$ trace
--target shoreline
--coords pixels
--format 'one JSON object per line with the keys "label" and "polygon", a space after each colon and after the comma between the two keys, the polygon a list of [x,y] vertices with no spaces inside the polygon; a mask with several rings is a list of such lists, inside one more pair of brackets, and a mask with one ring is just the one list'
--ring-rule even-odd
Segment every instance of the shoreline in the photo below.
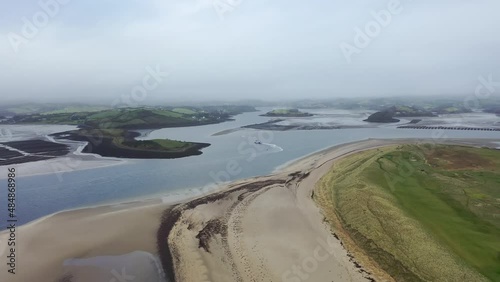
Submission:
{"label": "shoreline", "polygon": [[[198,191],[205,186],[193,187],[183,187],[164,193],[158,193],[136,197],[113,200],[98,204],[62,210],[52,214],[41,217],[42,218],[64,212],[68,212],[95,208],[121,205],[125,205],[136,202],[144,202],[160,200],[164,203],[180,203],[211,195],[212,194],[224,192],[228,187],[254,179],[264,177],[270,177],[287,171],[291,168],[299,166],[302,162],[306,162],[317,157],[322,156],[330,152],[340,148],[372,140],[384,142],[385,141],[389,142],[393,141],[399,143],[391,143],[383,146],[387,146],[393,144],[399,144],[406,141],[413,142],[418,142],[455,145],[478,146],[485,146],[494,149],[500,150],[500,136],[498,139],[486,138],[456,138],[445,140],[442,142],[431,142],[436,139],[396,138],[387,139],[373,138],[368,138],[326,147],[286,162],[275,167],[272,171],[265,175],[261,176],[254,176],[249,178],[235,179],[229,182],[219,184],[217,189],[212,190],[208,193],[193,195],[192,191]],[[57,171],[62,173],[66,172],[95,169],[105,167],[125,164],[134,160],[115,158],[86,153],[76,156],[88,156],[95,157],[97,160],[87,160],[83,159],[75,161],[89,162],[112,161],[115,163],[105,164],[96,164],[93,166],[64,171]],[[33,174],[25,175],[21,177],[27,177],[51,174],[56,172],[50,171]],[[40,164],[44,162],[58,161],[58,158],[55,159],[33,162],[33,164]],[[23,226],[39,220],[40,218],[23,224]],[[32,163],[25,163],[22,165],[28,165]],[[373,149],[380,146],[368,148]],[[0,179],[3,179],[1,174]]]}
{"label": "shoreline", "polygon": [[[174,281],[252,281],[254,277],[248,273],[265,273],[266,280],[274,281],[290,274],[290,267],[301,263],[301,259],[317,249],[317,240],[327,241],[336,254],[329,257],[332,264],[322,264],[320,269],[309,275],[316,275],[314,281],[318,281],[333,272],[352,281],[373,281],[371,274],[377,271],[368,271],[356,261],[344,247],[340,241],[333,236],[330,227],[325,225],[319,208],[313,201],[311,197],[315,184],[330,168],[327,164],[345,156],[364,150],[401,143],[409,140],[367,140],[333,147],[305,158],[287,167],[277,174],[253,178],[243,182],[230,184],[225,191],[199,198],[174,208],[172,214],[166,218],[166,225],[158,241],[167,240],[168,244],[163,245],[164,256],[162,260],[166,273],[175,273]],[[255,243],[251,234],[254,230],[261,236],[267,237],[268,244],[256,243],[261,245],[256,252],[257,245],[251,248],[245,246],[248,241]],[[287,234],[296,234],[299,238],[281,238],[279,243],[272,239],[282,233],[281,229],[288,229]],[[261,253],[267,253],[267,265],[263,267],[257,262],[262,261]],[[212,279],[202,280],[211,269],[215,273]],[[298,250],[290,250],[289,246],[300,245],[305,247]],[[258,206],[257,210],[248,211],[252,205]],[[283,205],[284,201],[287,210],[273,205]],[[287,222],[290,226],[280,226],[280,222]],[[262,229],[262,222],[267,222],[267,228]],[[245,229],[245,218],[250,222]],[[288,220],[291,215],[294,219],[293,223]],[[265,214],[265,218],[259,217],[258,214]],[[261,222],[256,222],[254,217],[258,217]],[[221,260],[227,263],[213,263]],[[261,202],[274,204],[268,205]]]}
{"label": "shoreline", "polygon": [[[72,258],[89,258],[101,256],[122,255],[138,250],[156,254],[162,258],[163,267],[167,276],[175,275],[176,281],[249,281],[252,277],[248,273],[273,281],[294,276],[290,269],[295,265],[302,265],[323,242],[327,242],[326,251],[332,251],[325,263],[317,261],[316,271],[308,273],[312,282],[333,274],[354,281],[369,281],[375,277],[387,277],[382,273],[358,264],[355,259],[332,234],[332,230],[323,221],[323,216],[311,197],[315,184],[330,168],[335,161],[351,154],[374,148],[404,143],[430,143],[475,146],[498,146],[499,139],[454,139],[442,140],[401,138],[403,139],[369,139],[333,146],[292,161],[285,167],[275,170],[272,174],[233,181],[220,190],[194,198],[180,199],[175,203],[168,203],[161,197],[62,211],[36,220],[19,227],[19,256],[26,265],[20,265],[19,269],[33,269],[29,274],[25,271],[10,281],[54,281],[69,271],[76,275],[83,275],[78,270],[63,268],[63,261]],[[0,241],[4,241],[8,233],[3,230],[0,234]],[[4,265],[0,265],[0,277],[7,273]],[[73,246],[75,239],[85,241]],[[0,255],[5,252],[4,246],[0,246]],[[90,229],[90,234],[81,231]]]}

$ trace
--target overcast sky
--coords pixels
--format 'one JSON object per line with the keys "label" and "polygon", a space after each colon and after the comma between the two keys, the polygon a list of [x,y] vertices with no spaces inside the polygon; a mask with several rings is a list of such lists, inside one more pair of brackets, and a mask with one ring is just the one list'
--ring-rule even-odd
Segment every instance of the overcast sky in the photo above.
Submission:
{"label": "overcast sky", "polygon": [[[0,0],[0,89],[2,100],[8,101],[16,99],[39,100],[69,99],[90,102],[103,98],[113,100],[141,86],[152,68],[171,73],[158,86],[150,79],[145,101],[191,99],[227,99],[250,98],[265,99],[413,95],[464,94],[473,93],[479,76],[491,74],[500,81],[500,0],[454,0],[424,1],[392,0],[302,0],[58,0],[40,0],[53,4],[45,8],[36,0],[22,1]],[[357,42],[360,36],[356,28],[364,31],[367,25],[371,28],[368,42]],[[382,16],[375,24],[373,12],[391,17]]]}

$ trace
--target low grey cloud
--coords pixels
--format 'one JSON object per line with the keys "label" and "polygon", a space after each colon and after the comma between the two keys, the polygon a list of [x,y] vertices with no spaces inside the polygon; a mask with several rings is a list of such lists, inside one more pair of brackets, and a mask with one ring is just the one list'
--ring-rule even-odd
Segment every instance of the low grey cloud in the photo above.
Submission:
{"label": "low grey cloud", "polygon": [[[391,15],[390,23],[380,29],[349,61],[340,46],[345,43],[355,47],[357,30],[366,31],[366,25],[377,20],[375,15],[386,9],[394,0],[360,1],[341,1],[185,0],[117,1],[42,0],[38,1],[1,1],[0,23],[0,90],[4,99],[56,100],[61,99],[87,101],[99,99],[113,99],[140,81],[146,67],[159,65],[172,75],[149,97],[160,100],[257,98],[262,99],[364,96],[466,94],[473,90],[478,76],[488,74],[500,76],[499,38],[500,20],[497,14],[500,2],[492,0],[465,1],[461,0],[423,1],[400,0],[401,13]],[[47,13],[47,24],[42,17],[40,13]],[[30,23],[37,30],[30,33]]]}

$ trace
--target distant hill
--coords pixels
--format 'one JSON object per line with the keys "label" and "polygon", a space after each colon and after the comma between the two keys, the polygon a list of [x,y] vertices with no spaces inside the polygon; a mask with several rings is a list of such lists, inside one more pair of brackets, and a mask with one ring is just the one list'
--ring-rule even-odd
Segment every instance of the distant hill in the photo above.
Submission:
{"label": "distant hill", "polygon": [[41,114],[71,113],[78,112],[95,112],[110,109],[110,107],[99,105],[92,105],[76,103],[65,104],[47,103],[24,103],[22,104],[6,105],[0,106],[0,114],[6,116],[22,115]]}
{"label": "distant hill", "polygon": [[24,114],[16,115],[9,120],[10,123],[23,124],[63,124],[76,125],[86,128],[117,129],[148,129],[199,125],[217,123],[229,120],[233,116],[247,110],[256,110],[253,108],[223,106],[219,107],[214,106],[207,110],[196,108],[126,108],[110,109],[92,112],[62,112],[43,114],[39,113],[35,114]]}

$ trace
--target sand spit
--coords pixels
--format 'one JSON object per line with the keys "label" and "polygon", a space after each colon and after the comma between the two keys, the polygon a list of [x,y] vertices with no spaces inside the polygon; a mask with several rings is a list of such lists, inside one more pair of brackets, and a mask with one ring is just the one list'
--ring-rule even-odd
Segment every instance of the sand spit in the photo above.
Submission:
{"label": "sand spit", "polygon": [[[211,281],[215,282],[234,281],[279,281],[288,282],[311,281],[392,281],[390,277],[373,264],[357,261],[326,223],[312,196],[315,185],[337,160],[353,153],[389,145],[408,143],[441,143],[496,147],[498,140],[471,139],[453,140],[416,140],[412,139],[378,140],[371,139],[333,147],[301,159],[269,176],[241,180],[228,185],[224,190],[195,199],[188,200],[174,207],[159,199],[58,213],[18,228],[18,262],[16,275],[8,275],[5,262],[7,232],[0,233],[0,281],[24,281],[56,282],[65,281],[121,281],[109,275],[119,274],[123,269],[115,265],[113,269],[98,269],[91,265],[104,258],[108,264],[133,265],[141,264],[148,269],[134,275],[137,281],[158,281],[158,269],[155,265],[156,259],[161,262],[163,275],[170,281]],[[127,258],[138,259],[137,264],[130,264]],[[86,265],[84,269],[72,269],[77,265]]]}
{"label": "sand spit", "polygon": [[[385,141],[372,140],[340,146],[330,151],[324,151],[307,158],[300,160],[272,176],[256,178],[229,187],[227,191],[202,198],[177,207],[166,218],[169,223],[176,222],[171,228],[168,238],[168,246],[171,257],[164,258],[163,262],[172,262],[170,270],[175,269],[175,281],[321,281],[330,277],[338,281],[365,281],[373,279],[368,271],[363,270],[361,266],[355,262],[323,221],[323,217],[311,197],[314,185],[329,170],[328,162],[350,153],[391,143]],[[160,236],[159,246],[167,246]]]}
{"label": "sand spit", "polygon": [[325,224],[322,214],[312,199],[313,188],[319,180],[339,158],[364,150],[396,144],[429,142],[478,146],[494,145],[486,140],[421,140],[398,139],[394,140],[368,140],[337,146],[300,160],[270,176],[251,179],[230,185],[226,191],[204,197],[178,206],[169,214],[165,214],[162,232],[159,232],[158,245],[162,250],[164,266],[172,281],[322,281],[329,279],[336,281],[392,281],[391,277],[369,262],[365,266],[349,253],[330,227]]}

